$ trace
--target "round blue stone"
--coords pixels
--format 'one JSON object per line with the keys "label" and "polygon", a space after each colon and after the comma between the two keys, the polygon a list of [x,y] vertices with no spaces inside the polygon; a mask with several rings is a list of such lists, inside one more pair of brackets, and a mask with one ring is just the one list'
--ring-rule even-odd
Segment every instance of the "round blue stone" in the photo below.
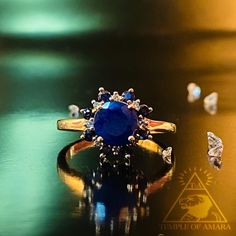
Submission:
{"label": "round blue stone", "polygon": [[129,109],[126,103],[115,101],[105,102],[101,109],[96,112],[94,119],[94,126],[96,135],[101,136],[106,144],[117,146],[124,145],[129,143],[128,138],[129,136],[133,135],[134,131],[138,128],[138,123],[137,114],[134,109]]}

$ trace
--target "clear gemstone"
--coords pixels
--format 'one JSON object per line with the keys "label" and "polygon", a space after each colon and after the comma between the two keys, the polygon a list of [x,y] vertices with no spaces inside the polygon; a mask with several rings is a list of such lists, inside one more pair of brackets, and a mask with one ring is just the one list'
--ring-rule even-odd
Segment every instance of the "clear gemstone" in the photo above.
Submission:
{"label": "clear gemstone", "polygon": [[213,133],[212,132],[208,132],[207,134],[208,138],[208,160],[210,164],[214,167],[218,169],[220,169],[222,165],[222,161],[221,159],[223,151],[223,144],[222,140]]}
{"label": "clear gemstone", "polygon": [[216,105],[218,101],[218,93],[214,92],[210,94],[204,98],[204,104],[206,104],[210,106],[211,105]]}
{"label": "clear gemstone", "polygon": [[188,102],[193,102],[199,99],[201,95],[201,89],[197,84],[193,83],[189,83],[187,87],[188,93]]}
{"label": "clear gemstone", "polygon": [[223,143],[222,140],[213,133],[211,132],[207,132],[208,140],[208,148],[209,150],[213,148],[221,146],[223,147]]}
{"label": "clear gemstone", "polygon": [[214,92],[204,98],[204,108],[209,114],[214,115],[217,113],[218,103],[218,93]]}
{"label": "clear gemstone", "polygon": [[170,147],[166,148],[164,151],[163,149],[162,156],[163,160],[168,164],[171,165],[172,163],[171,157],[172,155],[172,147]]}

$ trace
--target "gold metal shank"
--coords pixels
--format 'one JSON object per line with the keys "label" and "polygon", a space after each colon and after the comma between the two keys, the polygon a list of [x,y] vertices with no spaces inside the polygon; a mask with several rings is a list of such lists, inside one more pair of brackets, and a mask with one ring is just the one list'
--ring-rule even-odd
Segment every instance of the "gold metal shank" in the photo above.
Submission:
{"label": "gold metal shank", "polygon": [[[58,120],[57,123],[57,127],[59,130],[76,131],[83,131],[86,129],[85,125],[87,121],[86,119],[82,118],[80,119],[66,119]],[[151,134],[156,134],[168,132],[176,132],[176,125],[173,123],[168,122],[164,121],[159,121],[148,119],[146,119],[146,120],[148,124],[148,129],[149,129]]]}
{"label": "gold metal shank", "polygon": [[160,146],[156,143],[154,141],[150,140],[146,139],[148,140],[139,140],[137,144],[138,144],[138,146],[146,150],[154,153],[159,153],[157,154],[161,155],[163,150],[161,146]]}
{"label": "gold metal shank", "polygon": [[66,119],[58,120],[57,122],[57,126],[58,130],[77,131],[84,131],[86,129],[85,125],[87,121],[86,119],[82,118],[80,119]]}
{"label": "gold metal shank", "polygon": [[148,119],[146,119],[148,123],[148,129],[149,129],[151,134],[157,134],[159,133],[174,132],[175,134],[176,130],[176,125],[173,123],[168,122],[164,121],[159,121]]}

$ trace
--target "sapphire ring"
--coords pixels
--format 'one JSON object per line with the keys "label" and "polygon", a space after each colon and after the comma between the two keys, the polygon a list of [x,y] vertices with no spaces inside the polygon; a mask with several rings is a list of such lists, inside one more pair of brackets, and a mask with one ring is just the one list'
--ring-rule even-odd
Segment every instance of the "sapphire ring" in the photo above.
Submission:
{"label": "sapphire ring", "polygon": [[92,108],[79,109],[77,106],[78,115],[79,113],[83,116],[67,119],[57,120],[57,127],[59,130],[78,131],[82,131],[81,138],[83,140],[90,143],[89,145],[98,147],[100,150],[100,158],[101,162],[108,161],[108,156],[115,156],[122,157],[120,160],[124,159],[129,163],[130,156],[132,155],[132,146],[138,146],[147,150],[162,154],[163,150],[159,145],[152,140],[152,135],[167,132],[176,132],[176,125],[170,122],[153,120],[149,118],[153,109],[145,104],[141,104],[139,99],[135,98],[134,90],[132,88],[122,93],[121,95],[117,92],[113,92],[113,94],[101,87],[99,91],[97,100],[92,100]]}

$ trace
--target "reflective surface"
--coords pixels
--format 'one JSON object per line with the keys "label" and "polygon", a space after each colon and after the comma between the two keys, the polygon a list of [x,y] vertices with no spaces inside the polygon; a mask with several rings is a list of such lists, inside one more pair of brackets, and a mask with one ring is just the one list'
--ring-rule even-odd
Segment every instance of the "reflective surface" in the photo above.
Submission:
{"label": "reflective surface", "polygon": [[[74,214],[79,216],[86,210],[91,222],[95,223],[95,231],[96,235],[112,234],[119,232],[122,234],[129,234],[134,225],[139,224],[140,220],[149,215],[149,208],[147,199],[150,195],[159,190],[170,180],[173,174],[174,165],[164,162],[158,152],[153,152],[153,158],[156,169],[156,173],[148,177],[143,173],[142,169],[138,169],[132,159],[128,162],[121,159],[122,155],[110,158],[105,161],[101,158],[95,170],[92,168],[84,172],[74,167],[71,163],[71,159],[82,152],[90,148],[94,147],[95,144],[81,139],[64,147],[59,153],[57,161],[58,174],[62,180],[78,198],[78,205],[75,210]],[[170,154],[171,163],[174,163],[174,156]],[[138,157],[136,152],[136,159]],[[160,146],[158,149],[162,149]]]}
{"label": "reflective surface", "polygon": [[[85,20],[87,29],[113,29],[110,24],[119,29],[122,33],[108,33],[100,34],[94,33],[81,36],[57,37],[61,29],[45,28],[43,24],[38,24],[37,32],[32,39],[27,37],[33,32],[29,22],[24,27],[14,24],[24,22],[18,19],[12,18],[8,25],[1,26],[7,14],[1,14],[0,61],[0,123],[1,127],[0,138],[0,235],[26,236],[57,235],[96,235],[96,226],[90,210],[83,207],[78,196],[63,183],[57,173],[57,155],[64,146],[78,139],[79,133],[62,132],[56,129],[56,121],[67,117],[68,113],[67,108],[68,104],[77,104],[81,107],[90,106],[90,101],[97,93],[98,87],[103,86],[108,89],[122,91],[131,87],[135,89],[137,97],[154,108],[152,118],[177,123],[177,133],[158,135],[155,140],[173,147],[176,159],[175,171],[171,181],[158,191],[150,195],[147,200],[149,211],[141,212],[143,216],[137,224],[131,224],[129,235],[221,235],[235,235],[236,218],[235,213],[236,187],[235,183],[236,129],[236,69],[235,32],[223,30],[234,30],[232,14],[218,22],[209,30],[200,19],[212,19],[220,14],[219,10],[212,11],[212,18],[205,13],[203,18],[195,17],[193,22],[182,20],[188,19],[185,7],[180,4],[177,9],[184,9],[177,13],[176,29],[192,28],[189,32],[175,33],[172,26],[173,21],[164,16],[151,24],[156,15],[155,11],[149,14],[143,24],[138,34],[125,34],[131,27],[135,33],[139,30],[135,23],[127,15],[119,21],[121,6],[108,8],[104,12],[115,11],[114,19],[101,28],[91,21]],[[224,148],[222,157],[223,165],[219,172],[209,165],[207,157],[207,131],[212,131],[223,140]],[[98,151],[93,149],[81,152],[72,162],[75,169],[85,172],[98,166]],[[148,176],[156,172],[158,167],[152,155],[140,152],[134,163]],[[203,98],[214,91],[219,93],[218,109],[215,115],[210,114],[203,108]],[[196,82],[201,88],[201,98],[192,104],[187,102],[187,85],[191,82]],[[146,30],[154,33],[155,26],[172,33],[150,34],[139,36]],[[79,25],[74,26],[69,24],[71,28],[64,32],[79,32]],[[104,206],[98,205],[99,216],[104,217]],[[46,32],[54,32],[53,37],[40,38]],[[119,228],[114,228],[114,235],[123,235],[125,230],[121,232]],[[194,6],[189,10],[194,13],[200,7]],[[122,22],[129,19],[126,28]],[[10,1],[4,6],[9,10]],[[233,10],[234,3],[229,1]],[[226,23],[230,17],[230,24]],[[179,13],[183,18],[178,18]]]}

